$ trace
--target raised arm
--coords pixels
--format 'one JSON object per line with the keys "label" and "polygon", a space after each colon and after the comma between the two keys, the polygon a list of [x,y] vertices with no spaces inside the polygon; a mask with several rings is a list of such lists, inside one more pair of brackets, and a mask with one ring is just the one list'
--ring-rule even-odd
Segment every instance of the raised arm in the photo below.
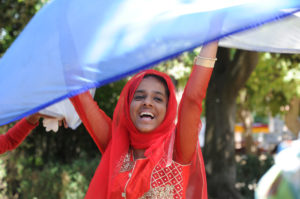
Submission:
{"label": "raised arm", "polygon": [[198,134],[201,126],[201,122],[200,117],[202,110],[202,102],[205,97],[208,84],[212,73],[217,50],[218,46],[218,42],[213,42],[206,45],[202,48],[200,53],[195,60],[192,72],[189,79],[184,91],[180,104],[179,109],[178,121],[176,129],[175,148],[175,160],[180,163],[185,164],[190,163],[195,152],[198,139]]}
{"label": "raised arm", "polygon": [[84,125],[88,131],[101,152],[102,153],[104,152],[108,144],[111,139],[111,119],[99,108],[97,104],[93,99],[89,92],[88,91],[86,92],[71,98],[70,99]]}
{"label": "raised arm", "polygon": [[6,134],[0,135],[0,154],[7,152],[8,150],[12,150],[16,148],[26,137],[31,131],[33,129],[38,125],[39,116],[34,115],[23,119],[16,124],[5,133]]}

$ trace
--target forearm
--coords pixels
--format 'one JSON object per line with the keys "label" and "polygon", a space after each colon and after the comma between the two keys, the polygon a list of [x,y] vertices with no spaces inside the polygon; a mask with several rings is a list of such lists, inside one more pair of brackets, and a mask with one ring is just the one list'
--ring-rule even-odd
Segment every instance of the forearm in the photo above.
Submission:
{"label": "forearm", "polygon": [[176,139],[175,142],[176,152],[175,156],[179,162],[184,163],[189,163],[193,156],[197,144],[198,138],[198,134],[200,130],[201,124],[200,118],[202,111],[202,103],[205,96],[209,81],[213,70],[214,60],[216,53],[218,43],[216,42],[203,47],[199,55],[200,59],[204,58],[204,61],[198,61],[198,64],[202,62],[205,66],[198,65],[196,60],[191,74],[183,94],[179,109],[179,114],[178,119]]}
{"label": "forearm", "polygon": [[206,90],[208,85],[214,64],[216,60],[216,56],[218,45],[218,41],[216,41],[203,46],[199,54],[195,59],[193,69],[187,84],[184,91],[183,100],[185,99],[189,100],[194,101],[201,104],[206,94]]}
{"label": "forearm", "polygon": [[0,154],[4,153],[9,150],[15,149],[26,137],[31,131],[31,130],[35,128],[38,124],[37,122],[34,124],[29,123],[26,119],[22,119],[22,120],[17,123],[17,124],[7,131],[7,133],[3,135],[0,135]]}
{"label": "forearm", "polygon": [[218,45],[218,41],[213,41],[215,42],[212,42],[202,47],[201,52],[200,50],[199,56],[207,58],[216,58],[216,56]]}
{"label": "forearm", "polygon": [[105,150],[111,138],[111,119],[99,108],[97,104],[93,99],[89,92],[86,92],[71,98],[70,99],[80,118],[91,136],[101,152],[103,153]]}

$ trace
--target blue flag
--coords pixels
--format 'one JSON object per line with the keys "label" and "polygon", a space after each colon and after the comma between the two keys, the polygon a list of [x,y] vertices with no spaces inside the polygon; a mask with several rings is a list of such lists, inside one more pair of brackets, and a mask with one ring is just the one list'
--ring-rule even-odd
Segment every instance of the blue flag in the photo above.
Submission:
{"label": "blue flag", "polygon": [[166,0],[108,0],[52,0],[37,13],[6,52],[0,61],[0,125],[3,125],[38,111],[50,105],[91,88],[100,86],[116,80],[191,49],[212,41],[286,17],[300,10],[300,0],[294,0]]}

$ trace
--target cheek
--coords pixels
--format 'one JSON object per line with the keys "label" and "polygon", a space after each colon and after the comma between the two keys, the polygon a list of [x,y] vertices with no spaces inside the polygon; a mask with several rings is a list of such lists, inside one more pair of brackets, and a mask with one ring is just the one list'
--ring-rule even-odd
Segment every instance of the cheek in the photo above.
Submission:
{"label": "cheek", "polygon": [[163,121],[166,115],[167,107],[166,106],[162,106],[160,110],[161,120]]}
{"label": "cheek", "polygon": [[135,107],[133,102],[131,102],[129,109],[130,117],[133,122],[134,114],[134,107]]}

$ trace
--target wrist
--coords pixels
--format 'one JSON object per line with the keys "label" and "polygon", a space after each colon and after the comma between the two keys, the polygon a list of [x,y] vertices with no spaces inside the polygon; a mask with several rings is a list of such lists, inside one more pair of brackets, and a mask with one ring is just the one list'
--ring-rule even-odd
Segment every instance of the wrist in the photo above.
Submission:
{"label": "wrist", "polygon": [[35,114],[31,115],[26,117],[27,122],[33,125],[37,124],[39,122],[40,116]]}
{"label": "wrist", "polygon": [[199,55],[197,56],[196,57],[194,61],[194,65],[199,66],[201,66],[209,68],[213,68],[216,60],[217,60],[217,58],[203,57]]}
{"label": "wrist", "polygon": [[206,57],[216,57],[216,55],[218,47],[218,41],[214,41],[209,43],[208,43],[202,46],[201,50],[199,54],[199,56]]}

